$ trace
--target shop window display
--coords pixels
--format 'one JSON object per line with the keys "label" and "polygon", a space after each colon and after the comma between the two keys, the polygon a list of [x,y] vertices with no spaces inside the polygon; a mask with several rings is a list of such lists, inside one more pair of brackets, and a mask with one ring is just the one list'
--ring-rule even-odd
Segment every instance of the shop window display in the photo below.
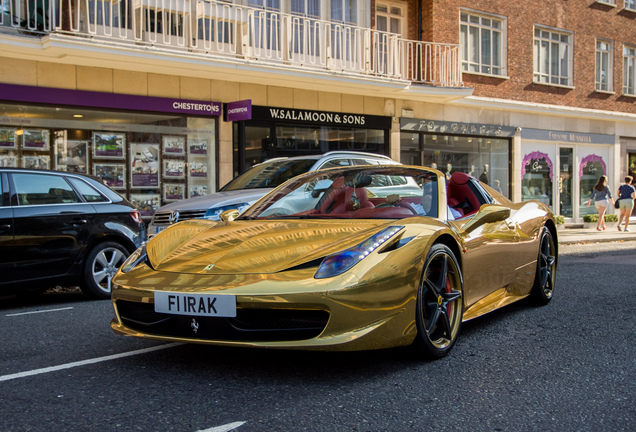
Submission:
{"label": "shop window display", "polygon": [[537,200],[546,204],[552,206],[553,167],[552,162],[546,153],[534,152],[524,156],[522,163],[522,200]]}
{"label": "shop window display", "polygon": [[103,182],[140,207],[144,218],[151,218],[155,210],[165,203],[205,194],[216,189],[215,131],[217,119],[213,117],[191,117],[172,114],[154,114],[63,108],[31,107],[0,103],[0,167],[46,168],[63,171],[85,173],[100,177]]}
{"label": "shop window display", "polygon": [[[590,198],[593,188],[601,176],[607,174],[606,165],[602,157],[593,154],[583,158],[579,169],[580,197],[579,213],[581,217],[588,214],[597,214],[596,208],[592,205],[588,207],[587,202]],[[615,193],[617,192],[613,191],[614,198],[616,198]]]}
{"label": "shop window display", "polygon": [[420,134],[401,132],[401,162],[410,165],[421,165],[438,169],[443,172],[449,177],[455,172],[462,172],[474,177],[498,190],[505,196],[509,196],[509,140],[491,137],[440,135],[419,133]]}

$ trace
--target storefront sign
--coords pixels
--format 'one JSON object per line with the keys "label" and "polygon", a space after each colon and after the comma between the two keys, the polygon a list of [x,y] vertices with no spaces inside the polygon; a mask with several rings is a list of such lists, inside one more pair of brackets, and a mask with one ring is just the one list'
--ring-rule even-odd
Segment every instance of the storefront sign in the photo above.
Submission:
{"label": "storefront sign", "polygon": [[119,94],[74,90],[4,84],[0,84],[0,99],[8,101],[36,103],[41,104],[61,105],[128,110],[172,113],[201,116],[220,116],[222,106],[221,102],[198,101],[179,99]]}
{"label": "storefront sign", "polygon": [[524,128],[521,133],[522,140],[548,141],[553,142],[578,143],[587,144],[606,144],[613,145],[617,143],[614,135],[593,134],[573,132],[530,129],[526,129]]}
{"label": "storefront sign", "polygon": [[552,180],[553,178],[553,166],[552,162],[547,154],[540,152],[536,151],[525,155],[522,161],[521,168],[521,173],[522,179],[526,173],[530,174],[535,173],[545,172],[547,169],[549,172],[549,179]]}
{"label": "storefront sign", "polygon": [[602,157],[595,154],[590,154],[582,159],[579,170],[579,180],[586,174],[598,177],[601,175],[605,175],[607,171],[607,167]]}
{"label": "storefront sign", "polygon": [[225,116],[224,120],[228,122],[250,120],[252,117],[252,107],[251,100],[243,100],[225,104]]}
{"label": "storefront sign", "polygon": [[400,123],[401,130],[455,135],[485,136],[506,137],[513,137],[516,131],[516,127],[474,123],[466,123],[443,121],[421,119],[401,118]]}
{"label": "storefront sign", "polygon": [[368,115],[362,114],[340,113],[298,109],[254,106],[252,120],[271,121],[278,121],[287,123],[306,124],[324,126],[353,127],[375,129],[390,129],[391,125],[391,117]]}

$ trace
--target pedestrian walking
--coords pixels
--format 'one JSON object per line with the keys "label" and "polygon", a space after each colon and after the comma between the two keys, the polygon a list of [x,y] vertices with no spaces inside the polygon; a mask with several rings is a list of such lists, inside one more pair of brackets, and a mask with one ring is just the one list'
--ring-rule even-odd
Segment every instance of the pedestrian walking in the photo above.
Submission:
{"label": "pedestrian walking", "polygon": [[618,230],[621,231],[621,224],[624,220],[624,227],[623,231],[630,231],[628,227],[636,196],[636,189],[631,184],[633,180],[633,176],[625,176],[625,183],[619,187],[618,193],[618,197],[620,213],[618,226]]}
{"label": "pedestrian walking", "polygon": [[599,214],[597,225],[597,230],[601,231],[606,229],[604,216],[610,201],[614,205],[614,201],[610,190],[607,185],[608,178],[603,174],[593,188],[591,197],[587,203],[588,208],[593,201]]}

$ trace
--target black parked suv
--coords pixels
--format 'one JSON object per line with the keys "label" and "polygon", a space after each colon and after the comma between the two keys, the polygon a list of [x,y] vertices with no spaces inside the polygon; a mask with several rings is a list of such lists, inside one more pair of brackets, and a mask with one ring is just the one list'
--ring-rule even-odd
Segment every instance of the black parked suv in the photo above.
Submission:
{"label": "black parked suv", "polygon": [[39,293],[52,286],[72,286],[79,285],[85,294],[94,298],[110,298],[110,280],[129,255],[146,240],[145,226],[136,207],[96,179],[80,174],[42,170],[10,168],[0,168],[0,293],[21,295]]}

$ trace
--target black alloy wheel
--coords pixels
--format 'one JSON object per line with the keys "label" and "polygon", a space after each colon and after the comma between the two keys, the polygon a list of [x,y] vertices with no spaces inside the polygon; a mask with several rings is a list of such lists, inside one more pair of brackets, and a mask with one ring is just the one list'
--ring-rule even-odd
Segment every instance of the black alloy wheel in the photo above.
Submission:
{"label": "black alloy wheel", "polygon": [[418,292],[416,314],[417,335],[413,345],[418,352],[428,358],[440,358],[446,356],[454,345],[459,335],[463,316],[463,282],[460,267],[452,251],[446,245],[436,244],[430,250],[427,256]]}
{"label": "black alloy wheel", "polygon": [[552,234],[548,228],[543,227],[540,238],[536,272],[533,286],[531,296],[535,303],[541,305],[545,305],[549,303],[553,296],[556,273],[557,261],[556,248]]}

